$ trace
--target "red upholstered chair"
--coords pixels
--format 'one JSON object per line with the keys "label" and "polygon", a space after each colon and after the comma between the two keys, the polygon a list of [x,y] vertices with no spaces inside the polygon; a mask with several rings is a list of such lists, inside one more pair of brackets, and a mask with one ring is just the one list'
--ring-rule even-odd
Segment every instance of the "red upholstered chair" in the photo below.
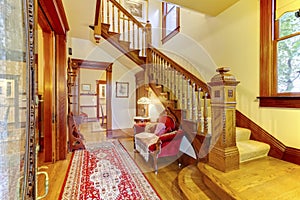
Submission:
{"label": "red upholstered chair", "polygon": [[182,130],[176,130],[175,122],[172,117],[168,116],[169,115],[164,115],[159,118],[158,122],[154,123],[149,123],[135,124],[134,129],[134,147],[137,152],[147,161],[149,160],[149,157],[152,157],[154,166],[155,174],[158,170],[157,163],[157,159],[162,157],[173,156],[178,156],[181,141],[184,134]]}

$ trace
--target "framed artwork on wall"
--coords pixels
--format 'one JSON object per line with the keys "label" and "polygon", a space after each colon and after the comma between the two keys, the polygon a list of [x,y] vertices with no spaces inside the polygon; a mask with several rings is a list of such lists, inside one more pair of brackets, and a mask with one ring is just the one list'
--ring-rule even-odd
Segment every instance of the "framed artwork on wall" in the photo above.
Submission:
{"label": "framed artwork on wall", "polygon": [[127,82],[116,82],[116,97],[119,98],[128,98],[129,96],[129,83]]}
{"label": "framed artwork on wall", "polygon": [[90,91],[91,89],[91,84],[81,84],[81,90],[84,91]]}
{"label": "framed artwork on wall", "polygon": [[123,0],[123,4],[127,11],[139,20],[139,21],[144,22],[146,23],[147,19],[147,5],[148,1],[146,0]]}

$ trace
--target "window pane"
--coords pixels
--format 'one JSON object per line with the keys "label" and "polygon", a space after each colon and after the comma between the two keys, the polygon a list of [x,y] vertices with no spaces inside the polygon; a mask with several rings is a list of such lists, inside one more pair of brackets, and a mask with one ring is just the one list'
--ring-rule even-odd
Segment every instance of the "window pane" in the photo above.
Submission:
{"label": "window pane", "polygon": [[177,16],[176,9],[172,9],[168,14],[166,17],[166,35],[170,34],[173,30],[177,28]]}
{"label": "window pane", "polygon": [[289,12],[287,13],[286,13],[280,17],[279,22],[279,37],[283,37],[294,33],[300,32],[300,18],[295,17],[295,12]]}
{"label": "window pane", "polygon": [[277,49],[278,53],[277,58],[277,67],[278,77],[277,90],[279,93],[290,92],[300,92],[300,76],[299,78],[300,72],[300,37],[299,35],[285,40],[279,41],[277,44]]}
{"label": "window pane", "polygon": [[167,13],[176,6],[169,3],[167,3],[166,7],[167,5]]}

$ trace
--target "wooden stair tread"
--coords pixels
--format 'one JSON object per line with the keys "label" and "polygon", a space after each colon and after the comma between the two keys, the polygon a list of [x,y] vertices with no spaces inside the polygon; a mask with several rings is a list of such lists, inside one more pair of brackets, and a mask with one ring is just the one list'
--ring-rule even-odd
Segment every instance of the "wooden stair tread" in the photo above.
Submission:
{"label": "wooden stair tread", "polygon": [[210,188],[216,193],[218,191],[223,191],[225,194],[219,193],[218,196],[223,195],[221,199],[292,199],[298,199],[300,195],[300,184],[299,180],[300,174],[300,166],[298,165],[270,157],[265,157],[240,164],[240,168],[239,169],[224,173],[206,164],[200,163],[199,162],[198,167],[203,175],[214,179],[213,184]]}
{"label": "wooden stair tread", "polygon": [[181,190],[187,199],[195,199],[203,200],[207,199],[207,200],[211,199],[215,199],[215,200],[219,199],[213,192],[206,187],[202,180],[202,176],[197,166],[193,165],[190,165],[181,170],[178,176],[178,184]]}

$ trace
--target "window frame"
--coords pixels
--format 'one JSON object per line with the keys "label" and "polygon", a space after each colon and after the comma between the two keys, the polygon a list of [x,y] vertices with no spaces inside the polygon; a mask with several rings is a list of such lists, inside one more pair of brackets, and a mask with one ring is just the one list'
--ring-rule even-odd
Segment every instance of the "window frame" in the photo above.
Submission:
{"label": "window frame", "polygon": [[[163,45],[165,43],[173,37],[180,32],[180,8],[177,6],[173,4],[165,2],[162,2],[162,40],[161,40]],[[170,10],[176,9],[176,25],[175,29],[174,29],[168,34],[166,34],[166,31],[167,17],[170,12],[171,11],[167,12],[167,9],[168,5],[173,5],[174,7]]]}
{"label": "window frame", "polygon": [[276,54],[275,56],[277,46],[276,46],[274,38],[276,33],[275,28],[275,10],[274,12],[275,4],[275,0],[260,0],[260,86],[259,107],[270,107],[293,108],[300,108],[300,93],[277,93],[277,77]]}

